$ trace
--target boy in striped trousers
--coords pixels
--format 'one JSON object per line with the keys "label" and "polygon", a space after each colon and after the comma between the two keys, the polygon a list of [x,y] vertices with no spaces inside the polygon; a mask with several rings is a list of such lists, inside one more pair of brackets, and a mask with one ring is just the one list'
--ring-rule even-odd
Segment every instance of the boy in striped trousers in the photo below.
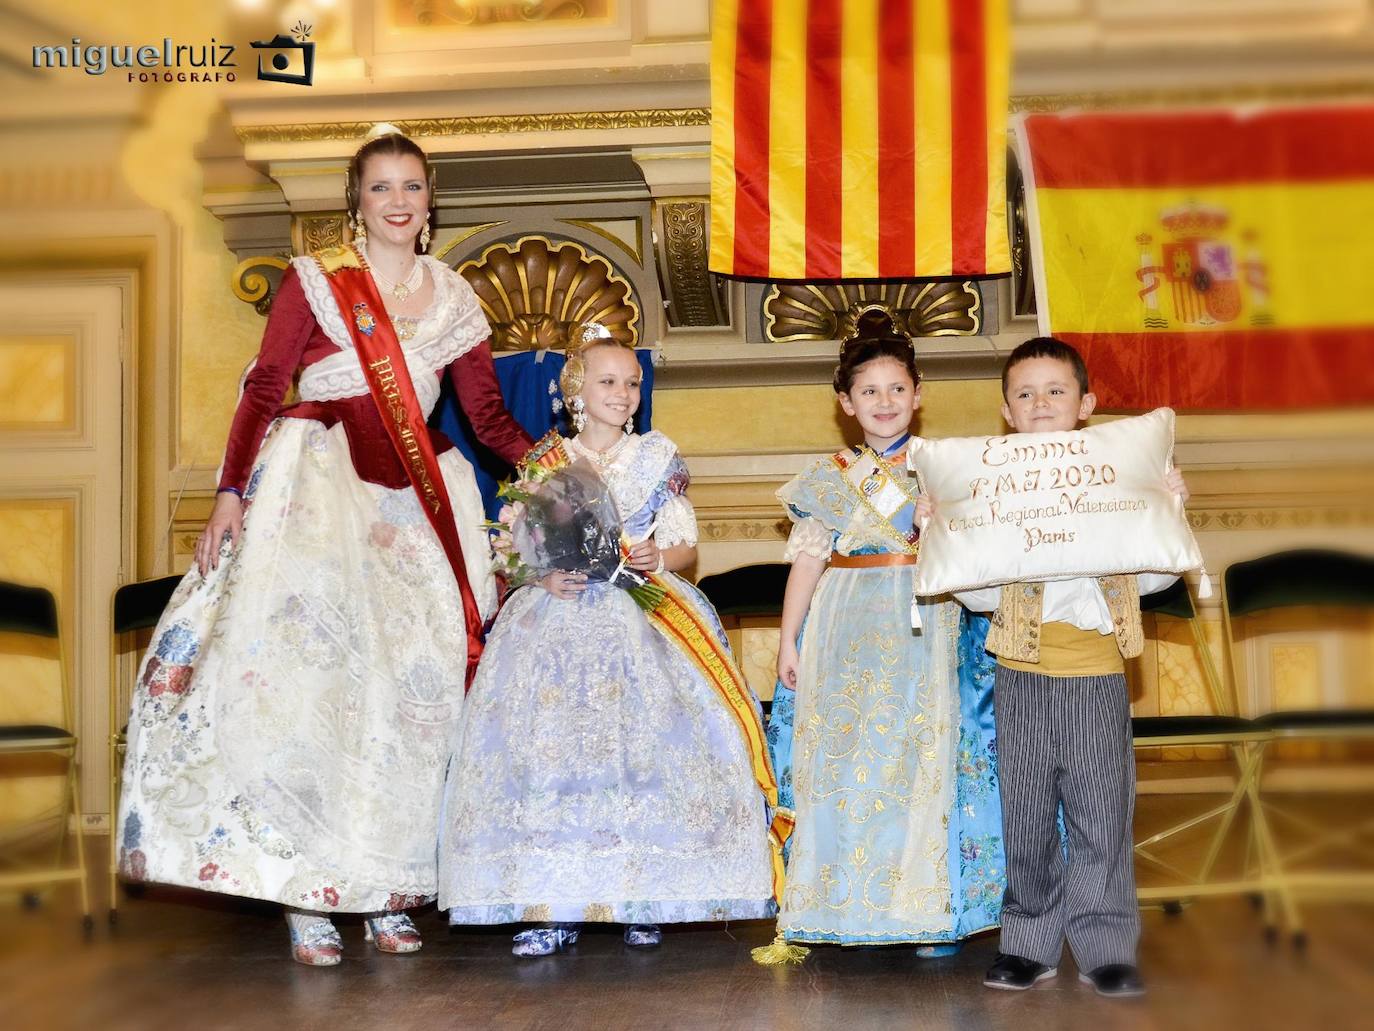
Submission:
{"label": "boy in striped trousers", "polygon": [[[1081,978],[1103,996],[1138,996],[1145,990],[1136,965],[1139,922],[1134,879],[1132,829],[1135,771],[1124,659],[1140,654],[1143,646],[1139,595],[1167,588],[1177,577],[1143,574],[1039,583],[1019,583],[956,595],[971,610],[994,612],[986,648],[998,657],[994,701],[1007,873],[999,952],[983,983],[995,989],[1023,990],[1056,975],[1063,944],[1067,939]],[[1066,431],[1077,428],[1096,406],[1083,360],[1076,350],[1053,337],[1029,339],[1011,353],[1003,370],[1003,417],[1018,432]],[[1056,814],[1062,804],[1068,839],[1067,858],[1062,848]],[[1183,477],[1175,470],[1167,477],[1170,488],[1187,500]]]}

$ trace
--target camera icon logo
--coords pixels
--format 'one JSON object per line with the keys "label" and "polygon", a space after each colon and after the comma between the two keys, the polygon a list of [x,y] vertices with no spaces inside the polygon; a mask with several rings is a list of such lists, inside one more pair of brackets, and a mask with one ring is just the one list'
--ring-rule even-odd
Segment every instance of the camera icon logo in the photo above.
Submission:
{"label": "camera icon logo", "polygon": [[266,41],[251,41],[250,46],[259,52],[257,74],[258,80],[308,86],[313,83],[314,52],[315,44],[308,41],[309,27],[298,24],[294,31],[296,38],[278,33]]}

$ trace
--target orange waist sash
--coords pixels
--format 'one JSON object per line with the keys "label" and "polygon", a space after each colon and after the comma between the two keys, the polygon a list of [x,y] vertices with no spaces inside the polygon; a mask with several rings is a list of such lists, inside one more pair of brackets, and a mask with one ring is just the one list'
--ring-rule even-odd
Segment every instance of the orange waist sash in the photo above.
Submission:
{"label": "orange waist sash", "polygon": [[868,568],[915,565],[917,560],[917,555],[898,553],[885,553],[846,555],[836,552],[832,552],[829,563],[832,568]]}

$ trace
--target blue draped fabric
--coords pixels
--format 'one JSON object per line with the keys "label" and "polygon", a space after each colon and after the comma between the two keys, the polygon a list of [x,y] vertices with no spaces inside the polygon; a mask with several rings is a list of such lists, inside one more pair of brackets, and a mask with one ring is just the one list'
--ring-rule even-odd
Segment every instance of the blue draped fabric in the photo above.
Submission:
{"label": "blue draped fabric", "polygon": [[956,939],[998,925],[1005,883],[1005,853],[1002,838],[1000,794],[996,760],[996,734],[993,716],[993,685],[997,660],[984,649],[990,621],[987,614],[961,612],[958,671],[960,706],[960,736],[956,762],[956,806],[950,822],[950,875],[956,901]]}
{"label": "blue draped fabric", "polygon": [[[558,378],[565,363],[564,355],[552,352],[523,351],[497,354],[494,361],[497,376],[506,406],[518,423],[536,440],[552,429],[567,430]],[[474,467],[476,480],[488,519],[494,519],[500,506],[495,496],[499,482],[512,476],[509,467],[479,444],[476,436],[457,403],[450,383],[445,379],[441,396],[429,423],[446,434]],[[642,434],[652,429],[651,414],[654,372],[651,349],[640,349],[636,352],[642,371],[641,402],[636,417],[636,431]]]}

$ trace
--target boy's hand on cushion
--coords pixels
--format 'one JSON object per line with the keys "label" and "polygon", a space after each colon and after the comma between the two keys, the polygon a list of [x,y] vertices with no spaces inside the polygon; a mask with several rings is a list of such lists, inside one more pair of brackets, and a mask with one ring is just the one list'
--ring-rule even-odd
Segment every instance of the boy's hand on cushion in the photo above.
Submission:
{"label": "boy's hand on cushion", "polygon": [[915,518],[918,524],[933,517],[934,511],[933,501],[928,496],[923,494],[917,496],[914,502],[915,514]]}
{"label": "boy's hand on cushion", "polygon": [[1172,492],[1179,496],[1185,504],[1190,499],[1190,493],[1181,470],[1174,468],[1165,475],[1165,483]]}

